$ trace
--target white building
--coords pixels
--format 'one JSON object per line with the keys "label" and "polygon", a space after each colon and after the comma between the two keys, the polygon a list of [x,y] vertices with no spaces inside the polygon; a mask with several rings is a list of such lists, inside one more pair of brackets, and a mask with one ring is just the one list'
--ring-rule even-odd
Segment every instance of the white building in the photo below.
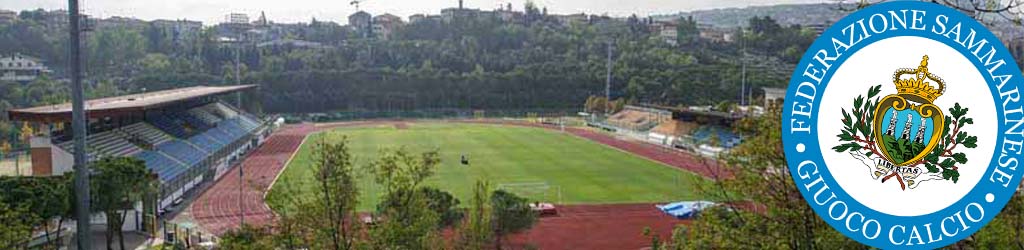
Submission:
{"label": "white building", "polygon": [[384,39],[389,39],[391,35],[396,29],[404,24],[400,17],[390,14],[385,14],[379,15],[373,18],[372,23],[372,33],[377,36]]}
{"label": "white building", "polygon": [[18,20],[18,13],[14,11],[6,10],[0,10],[0,24],[3,24],[12,23],[17,20]]}
{"label": "white building", "polygon": [[248,24],[249,22],[249,18],[247,14],[241,13],[232,13],[226,16],[226,21],[227,23],[240,24]]}
{"label": "white building", "polygon": [[35,80],[38,76],[51,72],[39,59],[18,54],[7,56],[0,58],[0,80],[7,81],[29,82]]}
{"label": "white building", "polygon": [[766,87],[761,89],[765,92],[764,97],[764,107],[768,107],[776,105],[780,105],[784,99],[786,94],[786,89],[776,88],[770,88]]}

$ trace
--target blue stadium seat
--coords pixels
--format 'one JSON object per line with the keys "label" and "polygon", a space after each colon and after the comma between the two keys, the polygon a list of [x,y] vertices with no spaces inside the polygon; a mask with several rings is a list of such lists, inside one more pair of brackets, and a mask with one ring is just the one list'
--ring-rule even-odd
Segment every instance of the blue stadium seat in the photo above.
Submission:
{"label": "blue stadium seat", "polygon": [[208,154],[180,140],[174,140],[157,146],[157,150],[167,154],[189,165],[189,167],[194,166],[209,156]]}
{"label": "blue stadium seat", "polygon": [[209,131],[208,131],[194,136],[188,139],[189,142],[195,145],[208,152],[215,152],[224,147],[225,145],[219,142],[208,135]]}
{"label": "blue stadium seat", "polygon": [[168,181],[172,180],[187,170],[186,167],[163,155],[157,152],[151,151],[144,151],[134,156],[146,162],[146,168],[157,174],[161,181]]}

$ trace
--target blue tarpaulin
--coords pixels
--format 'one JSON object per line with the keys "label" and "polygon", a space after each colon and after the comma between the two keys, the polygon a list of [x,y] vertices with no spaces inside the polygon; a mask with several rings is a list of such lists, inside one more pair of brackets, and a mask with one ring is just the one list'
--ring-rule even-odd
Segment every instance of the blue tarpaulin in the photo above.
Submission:
{"label": "blue tarpaulin", "polygon": [[679,219],[689,219],[694,217],[698,215],[700,211],[711,207],[717,204],[709,201],[685,201],[683,202],[679,202],[671,203],[663,205],[657,205],[658,208],[667,214],[668,214]]}

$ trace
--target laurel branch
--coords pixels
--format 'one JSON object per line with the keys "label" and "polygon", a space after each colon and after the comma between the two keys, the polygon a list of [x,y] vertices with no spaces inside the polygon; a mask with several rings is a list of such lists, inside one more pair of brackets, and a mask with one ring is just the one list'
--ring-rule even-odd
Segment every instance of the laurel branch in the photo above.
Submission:
{"label": "laurel branch", "polygon": [[[940,173],[943,179],[957,183],[960,175],[958,165],[966,164],[968,160],[965,153],[957,151],[958,147],[973,148],[977,147],[977,136],[972,136],[962,130],[966,125],[973,124],[973,119],[967,116],[968,108],[961,107],[958,102],[949,110],[949,114],[945,120],[944,128],[945,133],[937,146],[922,159],[907,166],[915,166],[923,164],[930,173]],[[832,148],[837,152],[855,151],[866,150],[865,156],[881,155],[875,141],[873,130],[874,112],[881,98],[878,95],[880,91],[881,85],[877,85],[868,89],[867,95],[860,95],[854,99],[852,112],[842,109],[843,118],[842,122],[844,126],[841,133],[836,136],[840,139],[841,144]],[[882,179],[883,183],[894,176],[903,190],[907,188],[902,176],[894,172]]]}

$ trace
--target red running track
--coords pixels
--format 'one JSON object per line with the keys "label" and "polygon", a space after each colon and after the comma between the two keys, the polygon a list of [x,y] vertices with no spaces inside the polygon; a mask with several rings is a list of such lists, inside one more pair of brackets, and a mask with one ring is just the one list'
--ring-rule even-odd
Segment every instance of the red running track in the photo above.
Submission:
{"label": "red running track", "polygon": [[[652,204],[617,204],[613,205],[573,205],[559,206],[559,216],[542,218],[540,223],[528,232],[512,237],[512,243],[522,245],[526,242],[542,249],[639,249],[649,245],[649,239],[642,235],[643,227],[649,227],[663,237],[669,237],[674,226],[685,222],[663,214]],[[264,196],[275,178],[308,134],[327,128],[387,123],[383,121],[325,124],[317,126],[307,124],[286,126],[272,135],[266,142],[243,161],[245,172],[243,201],[245,210],[246,224],[263,225],[273,220],[274,214],[264,202]],[[241,213],[238,200],[239,188],[238,168],[234,168],[199,196],[190,208],[193,219],[207,232],[219,235],[238,226]],[[723,174],[712,167],[704,167],[702,162],[687,154],[640,142],[621,140],[600,132],[576,128],[565,128],[572,134],[705,176],[712,177]],[[528,123],[493,121],[484,123],[496,123],[557,129],[551,126]]]}
{"label": "red running track", "polygon": [[512,236],[510,241],[514,249],[529,249],[525,246],[530,245],[539,249],[608,249],[613,250],[636,249],[643,249],[650,246],[650,239],[643,235],[643,228],[648,227],[663,240],[670,238],[673,228],[679,224],[688,224],[688,220],[679,220],[664,214],[652,204],[612,204],[607,205],[567,205],[558,207],[559,216],[543,217],[532,229],[527,232]]}
{"label": "red running track", "polygon": [[195,222],[209,233],[220,235],[228,230],[239,226],[243,208],[245,223],[253,225],[264,225],[271,221],[274,215],[264,201],[264,195],[278,174],[309,133],[316,131],[317,127],[307,124],[285,126],[268,138],[266,142],[244,159],[241,165],[244,169],[242,208],[239,204],[239,180],[238,167],[233,168],[198,197],[190,206],[191,214]]}

